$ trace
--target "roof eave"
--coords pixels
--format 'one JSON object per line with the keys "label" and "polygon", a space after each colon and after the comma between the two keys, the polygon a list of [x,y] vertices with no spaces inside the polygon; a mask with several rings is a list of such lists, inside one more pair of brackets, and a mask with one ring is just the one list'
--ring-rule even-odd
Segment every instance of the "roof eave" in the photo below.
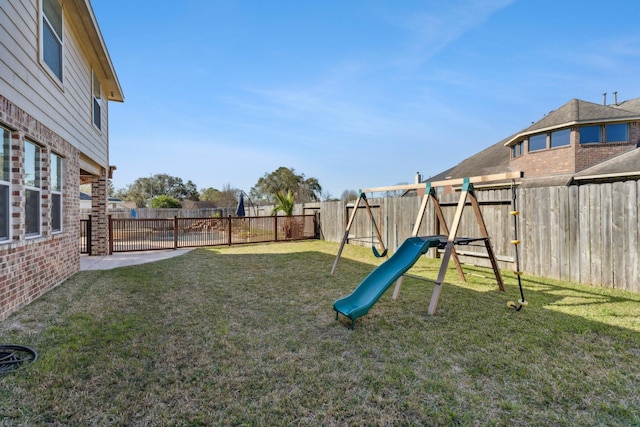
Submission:
{"label": "roof eave", "polygon": [[604,174],[597,174],[581,176],[574,176],[572,181],[586,181],[603,180],[619,178],[631,178],[640,177],[640,171],[636,171],[634,172],[624,172]]}
{"label": "roof eave", "polygon": [[90,0],[71,0],[65,4],[67,13],[72,22],[72,25],[82,31],[86,37],[81,37],[80,42],[95,62],[93,66],[99,76],[105,92],[105,96],[109,101],[124,102],[124,95],[117,75],[91,5]]}
{"label": "roof eave", "polygon": [[584,120],[572,121],[529,131],[524,131],[517,134],[504,143],[504,146],[508,147],[513,145],[518,140],[527,136],[572,126],[577,125],[581,125],[601,123],[623,122],[636,120],[640,120],[640,116],[629,116],[631,117],[616,118],[604,119]]}

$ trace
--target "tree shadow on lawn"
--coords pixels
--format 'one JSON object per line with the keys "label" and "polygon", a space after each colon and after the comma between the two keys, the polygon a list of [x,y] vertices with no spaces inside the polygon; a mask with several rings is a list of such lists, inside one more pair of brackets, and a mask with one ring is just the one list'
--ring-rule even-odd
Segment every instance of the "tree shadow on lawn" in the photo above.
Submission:
{"label": "tree shadow on lawn", "polygon": [[[436,316],[426,315],[434,284],[407,277],[397,302],[387,291],[367,315],[357,320],[355,332],[348,329],[346,320],[336,321],[333,301],[347,295],[375,268],[359,249],[348,249],[335,275],[330,274],[336,246],[319,242],[319,251],[307,243],[258,245],[220,249],[198,249],[173,259],[107,271],[89,271],[80,273],[1,323],[0,342],[11,341],[36,348],[42,357],[26,370],[0,379],[0,416],[20,423],[30,414],[40,414],[42,420],[75,424],[90,422],[178,424],[217,423],[258,424],[280,419],[279,424],[451,424],[628,425],[639,421],[640,337],[637,330],[609,325],[605,313],[595,320],[554,310],[554,305],[564,306],[571,287],[525,281],[528,306],[519,312],[506,308],[506,301],[519,296],[512,276],[507,278],[507,294],[498,291],[489,269],[471,269],[467,283],[455,283],[456,270],[449,271]],[[603,292],[611,317],[616,315],[616,305],[638,301],[631,295]],[[413,273],[434,278],[439,266],[437,260],[420,259]],[[600,293],[578,286],[577,296],[589,296]]]}

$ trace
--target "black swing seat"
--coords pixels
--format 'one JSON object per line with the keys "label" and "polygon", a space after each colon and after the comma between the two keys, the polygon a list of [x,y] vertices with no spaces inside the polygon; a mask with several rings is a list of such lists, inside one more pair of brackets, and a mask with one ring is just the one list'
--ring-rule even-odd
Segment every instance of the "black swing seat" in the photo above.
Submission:
{"label": "black swing seat", "polygon": [[[468,245],[471,243],[478,241],[487,241],[489,238],[481,237],[472,238],[470,237],[456,237],[454,241],[454,245]],[[438,249],[445,249],[448,242],[448,236],[444,235],[437,235],[435,236],[418,236],[424,240],[431,240],[435,238],[439,239]]]}

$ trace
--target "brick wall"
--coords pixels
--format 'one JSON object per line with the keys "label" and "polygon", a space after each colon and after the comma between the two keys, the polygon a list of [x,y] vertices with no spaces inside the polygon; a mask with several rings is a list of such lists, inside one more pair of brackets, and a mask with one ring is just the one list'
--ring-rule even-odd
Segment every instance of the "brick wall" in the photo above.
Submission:
{"label": "brick wall", "polygon": [[510,164],[513,169],[523,171],[526,177],[533,177],[550,176],[578,172],[636,148],[640,142],[640,123],[629,123],[629,143],[603,143],[579,144],[579,127],[572,128],[569,146],[550,148],[532,152],[528,152],[527,140],[524,145],[524,154],[516,158],[511,159]]}
{"label": "brick wall", "polygon": [[108,178],[104,170],[103,174],[91,184],[92,197],[91,222],[91,255],[109,255],[108,227],[108,213],[107,198]]}
{"label": "brick wall", "polygon": [[576,172],[583,170],[631,150],[636,149],[636,143],[602,143],[600,144],[582,144],[577,147],[576,152]]}
{"label": "brick wall", "polygon": [[[12,177],[11,210],[11,222],[12,234],[10,242],[0,243],[0,320],[5,319],[10,313],[32,301],[59,284],[79,270],[79,184],[80,178],[80,155],[76,148],[0,95],[0,124],[11,131],[11,171]],[[39,145],[42,151],[41,222],[41,236],[27,239],[24,232],[25,222],[24,164],[23,160],[24,144],[27,139]],[[62,232],[52,233],[51,226],[49,161],[51,152],[63,157],[63,213]]]}
{"label": "brick wall", "polygon": [[575,167],[575,153],[572,146],[565,146],[546,150],[527,153],[511,161],[511,165],[513,169],[523,171],[525,177],[534,177],[554,175],[569,173],[573,172]]}

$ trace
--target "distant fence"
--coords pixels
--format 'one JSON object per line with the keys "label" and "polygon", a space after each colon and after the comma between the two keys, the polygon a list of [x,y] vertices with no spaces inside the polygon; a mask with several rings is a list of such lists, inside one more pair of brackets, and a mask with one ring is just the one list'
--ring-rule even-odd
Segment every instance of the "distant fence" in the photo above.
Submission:
{"label": "distant fence", "polygon": [[[236,215],[236,207],[219,207],[217,208],[202,208],[194,209],[172,208],[143,208],[127,209],[121,208],[109,210],[109,214],[114,218],[129,219],[172,219],[176,216],[182,218],[223,218]],[[247,206],[245,209],[246,214],[252,216],[268,216],[272,215],[273,205],[266,206]],[[91,214],[91,209],[84,208],[80,210],[81,218],[88,218]]]}
{"label": "distant fence", "polygon": [[80,219],[80,254],[86,254],[91,255],[91,220],[89,215],[89,219]]}
{"label": "distant fence", "polygon": [[[617,288],[640,292],[639,268],[640,260],[640,179],[614,182],[556,187],[518,188],[516,192],[519,212],[520,258],[521,269],[525,274]],[[199,220],[216,217],[215,212],[209,212],[202,218],[192,218],[190,224],[186,217],[193,217],[196,213],[179,211],[183,217],[175,226],[173,217],[167,219],[170,223],[140,223],[140,229],[129,229],[130,225],[116,223],[115,250],[142,250],[183,246],[220,245],[249,242],[280,240],[288,239],[283,231],[271,231],[281,227],[282,217],[269,217],[272,207],[260,207],[258,215],[243,225],[244,229],[255,230],[244,236],[241,231],[226,231],[228,217],[217,218],[223,224],[218,232],[191,232],[188,228]],[[478,189],[476,193],[500,268],[514,270],[513,226],[511,212],[511,189]],[[421,197],[370,198],[369,202],[386,247],[393,251],[410,235],[420,206]],[[333,201],[297,204],[293,212],[307,214],[314,213],[318,215],[317,230],[319,239],[336,242],[341,241],[354,202]],[[367,246],[380,244],[372,236],[371,222],[363,209],[356,217],[350,231],[349,243]],[[483,245],[458,248],[462,262],[490,267]],[[479,237],[479,231],[472,209],[466,208],[457,235],[467,237]],[[452,223],[459,194],[438,195],[448,226]],[[428,207],[418,235],[441,234],[436,225],[434,210]],[[147,236],[148,242],[138,247],[130,243],[118,243],[126,234]],[[140,215],[170,215],[166,210],[150,210],[140,210]],[[279,222],[274,226],[259,224],[265,217]],[[317,229],[305,222],[305,237]],[[265,230],[263,239],[256,230]],[[428,256],[438,256],[433,248]]]}
{"label": "distant fence", "polygon": [[[518,188],[516,194],[520,214],[519,222],[521,270],[532,275],[629,290],[640,292],[639,268],[640,260],[640,180],[623,181],[575,186],[531,188]],[[500,268],[514,270],[513,228],[510,203],[512,194],[510,189],[477,190],[476,193]],[[421,197],[403,197],[399,198],[369,198],[373,213],[386,246],[393,250],[410,235],[420,206]],[[344,201],[320,203],[320,231],[322,239],[338,242],[342,239],[351,209]],[[357,215],[351,229],[349,243],[367,246],[377,243],[377,239],[372,239],[371,223],[365,210]],[[484,266],[490,266],[483,247],[461,247],[462,261]],[[462,218],[458,236],[479,237],[479,230],[471,208],[467,208]],[[452,222],[459,193],[438,196],[448,225]],[[435,225],[435,213],[428,208],[418,234],[423,235],[440,234]],[[433,248],[429,256],[435,256]]]}
{"label": "distant fence", "polygon": [[292,216],[234,217],[219,218],[215,217],[158,219],[126,219],[109,217],[109,248],[111,253],[120,252],[167,249],[251,243],[312,239],[317,238],[317,221],[315,215],[296,215]]}

